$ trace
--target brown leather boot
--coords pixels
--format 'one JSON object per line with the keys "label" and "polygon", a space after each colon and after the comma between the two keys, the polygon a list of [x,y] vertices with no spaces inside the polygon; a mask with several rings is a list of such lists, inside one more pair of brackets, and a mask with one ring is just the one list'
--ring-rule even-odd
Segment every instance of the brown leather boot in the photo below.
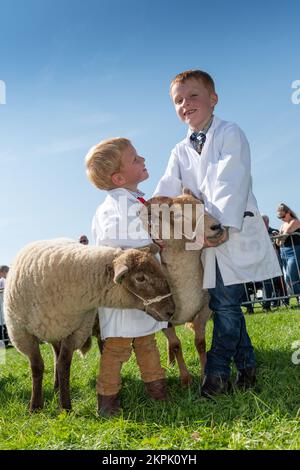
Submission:
{"label": "brown leather boot", "polygon": [[150,382],[146,382],[145,385],[147,391],[150,397],[155,400],[166,400],[167,398],[166,379],[161,379],[154,381]]}
{"label": "brown leather boot", "polygon": [[98,394],[98,414],[103,417],[109,417],[113,416],[117,414],[121,411],[120,399],[118,394],[106,396]]}

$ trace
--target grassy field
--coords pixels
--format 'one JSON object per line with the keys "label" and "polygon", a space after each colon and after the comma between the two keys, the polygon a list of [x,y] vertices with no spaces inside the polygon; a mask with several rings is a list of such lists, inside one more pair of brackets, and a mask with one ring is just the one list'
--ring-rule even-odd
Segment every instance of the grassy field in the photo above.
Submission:
{"label": "grassy field", "polygon": [[[167,367],[166,341],[162,334],[157,335],[163,363],[167,370],[169,398],[167,403],[155,403],[148,399],[140,379],[134,356],[123,368],[123,387],[122,392],[123,412],[121,416],[108,420],[97,417],[96,409],[95,381],[98,371],[98,352],[95,341],[91,352],[83,359],[76,354],[73,361],[71,383],[72,387],[73,413],[67,414],[59,411],[57,398],[53,392],[53,365],[51,348],[47,345],[42,346],[45,368],[44,388],[45,394],[45,407],[43,411],[32,415],[28,412],[31,382],[27,360],[13,349],[7,351],[5,364],[0,366],[0,449],[155,449],[190,449],[300,449],[300,366],[292,363],[292,343],[300,339],[300,310],[282,310],[269,314],[259,313],[247,317],[247,326],[255,348],[258,364],[258,389],[254,391],[236,392],[231,395],[220,397],[214,401],[199,398],[199,364],[193,345],[193,333],[182,326],[178,331],[184,345],[186,361],[195,378],[192,387],[187,390],[181,389],[178,377],[178,369]],[[210,321],[208,328],[208,344],[211,339],[212,325]]]}

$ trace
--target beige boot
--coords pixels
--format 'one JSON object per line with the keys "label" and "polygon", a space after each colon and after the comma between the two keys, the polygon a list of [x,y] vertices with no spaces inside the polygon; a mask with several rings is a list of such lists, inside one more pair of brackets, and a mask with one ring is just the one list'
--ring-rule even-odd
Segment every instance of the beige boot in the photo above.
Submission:
{"label": "beige boot", "polygon": [[98,400],[98,414],[103,417],[109,417],[113,416],[117,414],[121,411],[120,399],[118,394],[112,395],[106,395],[108,396],[97,394]]}
{"label": "beige boot", "polygon": [[145,385],[147,391],[150,397],[155,400],[165,400],[167,399],[167,395],[166,380],[165,378],[150,382],[146,382]]}

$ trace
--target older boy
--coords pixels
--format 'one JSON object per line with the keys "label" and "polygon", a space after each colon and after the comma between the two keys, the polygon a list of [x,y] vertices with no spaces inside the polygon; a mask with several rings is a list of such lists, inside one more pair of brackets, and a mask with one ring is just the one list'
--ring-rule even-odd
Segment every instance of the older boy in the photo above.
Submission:
{"label": "older boy", "polygon": [[205,208],[227,228],[222,239],[215,243],[204,242],[207,249],[203,250],[204,278],[204,288],[208,288],[211,296],[210,307],[214,312],[214,326],[212,346],[208,353],[201,395],[207,397],[228,392],[231,359],[234,359],[238,372],[235,385],[244,388],[254,385],[256,373],[255,357],[251,341],[247,333],[244,317],[240,306],[244,290],[243,282],[258,281],[278,276],[282,273],[258,209],[256,200],[252,192],[250,166],[250,152],[248,143],[244,134],[236,124],[219,119],[213,115],[214,108],[218,101],[213,79],[205,72],[198,70],[189,70],[176,76],[171,84],[170,92],[178,118],[189,126],[188,136],[174,147],[167,168],[155,191],[155,195],[175,196],[181,193],[182,186],[189,188],[197,196],[204,200]]}
{"label": "older boy", "polygon": [[[129,140],[122,138],[116,138],[100,142],[90,150],[86,157],[87,174],[92,183],[99,189],[109,191],[105,200],[98,208],[92,223],[92,231],[97,245],[104,245],[126,248],[148,246],[152,241],[143,227],[138,215],[143,199],[143,193],[138,190],[138,184],[149,177],[145,164],[145,159],[139,156]],[[136,309],[127,310],[106,308],[99,308],[99,314],[101,337],[104,343],[100,361],[100,372],[97,387],[100,415],[110,416],[118,412],[120,408],[119,392],[121,387],[121,379],[120,375],[122,364],[130,358],[132,347],[134,348],[142,379],[151,398],[163,401],[166,397],[165,370],[161,367],[159,353],[155,339],[155,332],[167,327],[167,322],[158,322],[143,311]]]}

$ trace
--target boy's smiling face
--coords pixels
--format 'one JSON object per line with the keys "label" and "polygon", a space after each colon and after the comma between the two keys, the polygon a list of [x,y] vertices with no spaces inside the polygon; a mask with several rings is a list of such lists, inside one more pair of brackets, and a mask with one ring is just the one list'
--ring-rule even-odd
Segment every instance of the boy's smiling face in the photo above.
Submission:
{"label": "boy's smiling face", "polygon": [[206,124],[213,112],[214,108],[218,101],[218,97],[216,93],[208,90],[201,81],[194,78],[191,78],[182,83],[176,83],[172,86],[171,93],[176,112],[180,120],[186,123],[192,131],[200,131]]}
{"label": "boy's smiling face", "polygon": [[123,187],[131,190],[136,191],[138,184],[143,181],[147,179],[149,176],[148,172],[145,166],[145,159],[137,154],[136,150],[131,144],[123,150],[121,160],[121,166],[119,172],[113,174],[112,179],[113,183],[118,187]]}

